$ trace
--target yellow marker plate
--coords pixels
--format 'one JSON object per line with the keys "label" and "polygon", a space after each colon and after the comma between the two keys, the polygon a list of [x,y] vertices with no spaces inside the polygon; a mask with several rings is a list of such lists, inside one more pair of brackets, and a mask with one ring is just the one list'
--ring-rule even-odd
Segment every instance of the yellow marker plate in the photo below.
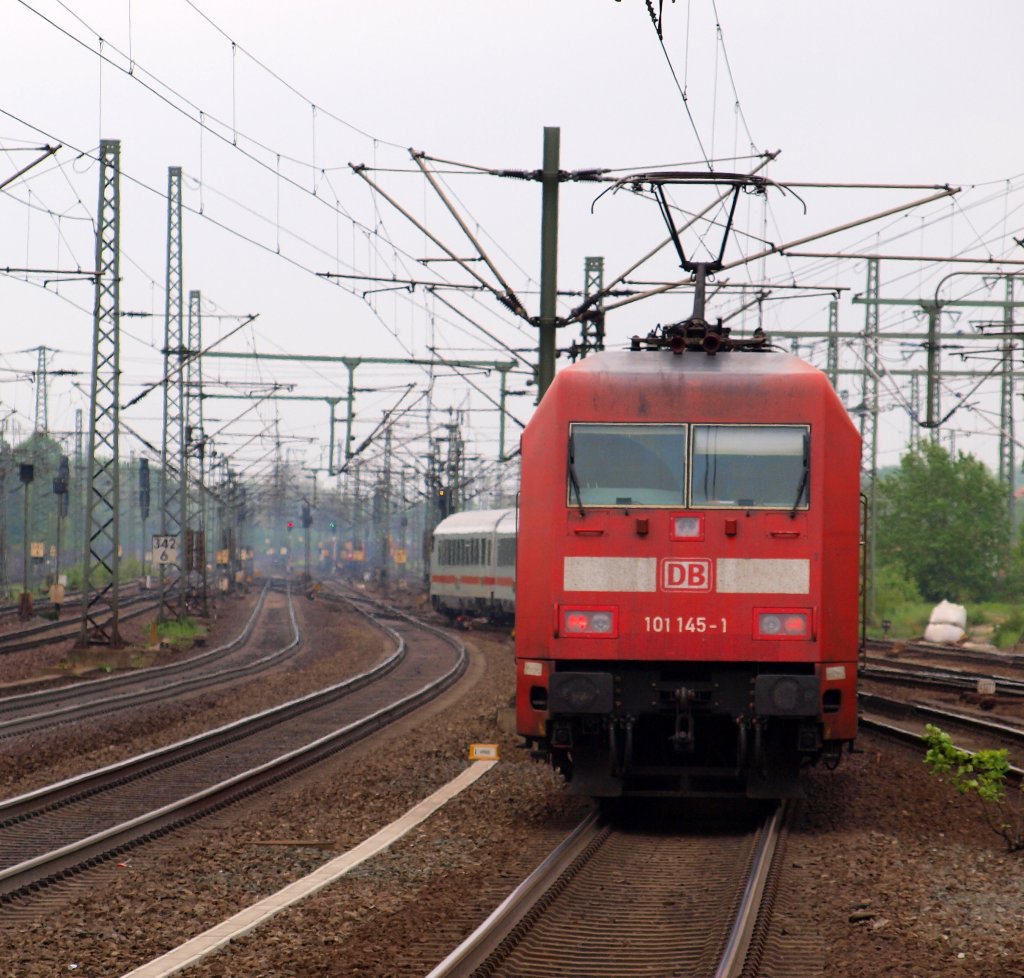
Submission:
{"label": "yellow marker plate", "polygon": [[472,761],[495,761],[499,759],[499,751],[498,744],[490,744],[476,743],[470,745],[469,752],[469,759]]}

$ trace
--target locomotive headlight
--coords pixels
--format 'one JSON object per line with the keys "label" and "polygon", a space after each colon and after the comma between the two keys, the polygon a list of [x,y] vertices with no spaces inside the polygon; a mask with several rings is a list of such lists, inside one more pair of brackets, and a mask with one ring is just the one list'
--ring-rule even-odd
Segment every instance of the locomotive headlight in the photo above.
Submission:
{"label": "locomotive headlight", "polygon": [[613,607],[561,607],[561,635],[577,637],[593,637],[608,638],[617,636],[617,609]]}
{"label": "locomotive headlight", "polygon": [[759,639],[805,640],[811,638],[811,611],[804,609],[774,609],[770,610],[755,610],[754,638]]}
{"label": "locomotive headlight", "polygon": [[782,630],[782,621],[779,615],[772,614],[760,614],[758,621],[758,630],[761,635],[778,635]]}
{"label": "locomotive headlight", "polygon": [[703,525],[703,517],[699,515],[672,515],[670,526],[670,538],[674,540],[703,540],[704,536]]}

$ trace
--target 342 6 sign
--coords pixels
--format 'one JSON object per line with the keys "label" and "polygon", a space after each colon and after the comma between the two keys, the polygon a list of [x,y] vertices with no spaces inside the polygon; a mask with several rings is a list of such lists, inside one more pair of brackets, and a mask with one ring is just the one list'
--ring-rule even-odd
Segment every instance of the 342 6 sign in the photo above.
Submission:
{"label": "342 6 sign", "polygon": [[177,564],[177,553],[178,537],[171,535],[163,535],[153,534],[152,539],[152,561],[158,565],[166,565]]}

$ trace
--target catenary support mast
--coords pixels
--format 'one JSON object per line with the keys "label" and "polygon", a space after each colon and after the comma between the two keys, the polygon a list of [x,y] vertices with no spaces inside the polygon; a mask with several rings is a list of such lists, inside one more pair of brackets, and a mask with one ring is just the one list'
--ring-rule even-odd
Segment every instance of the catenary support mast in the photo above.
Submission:
{"label": "catenary support mast", "polygon": [[161,535],[175,540],[175,546],[164,549],[169,559],[160,563],[159,588],[160,599],[159,618],[181,617],[184,613],[181,579],[184,556],[183,523],[183,391],[183,279],[181,167],[170,167],[168,173],[168,207],[164,353],[163,416],[164,422],[161,447]]}
{"label": "catenary support mast", "polygon": [[124,646],[119,631],[119,315],[120,141],[102,140],[100,146],[100,182],[96,242],[96,270],[88,461],[88,499],[86,508],[82,612],[79,646],[102,645],[117,648]]}

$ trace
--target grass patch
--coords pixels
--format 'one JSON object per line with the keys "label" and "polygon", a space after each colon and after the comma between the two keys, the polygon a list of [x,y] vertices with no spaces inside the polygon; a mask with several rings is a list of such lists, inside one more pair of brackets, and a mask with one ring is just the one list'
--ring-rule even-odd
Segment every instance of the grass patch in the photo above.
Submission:
{"label": "grass patch", "polygon": [[157,631],[159,639],[177,648],[186,648],[191,646],[196,639],[206,635],[207,630],[204,626],[200,625],[193,619],[187,617],[180,619],[170,619],[158,622]]}
{"label": "grass patch", "polygon": [[921,637],[927,624],[934,604],[915,601],[896,605],[887,609],[887,614],[881,615],[877,620],[869,622],[867,630],[868,636],[874,638],[884,638],[884,631],[881,625],[881,619],[884,618],[891,622],[887,637],[891,639],[908,640]]}

